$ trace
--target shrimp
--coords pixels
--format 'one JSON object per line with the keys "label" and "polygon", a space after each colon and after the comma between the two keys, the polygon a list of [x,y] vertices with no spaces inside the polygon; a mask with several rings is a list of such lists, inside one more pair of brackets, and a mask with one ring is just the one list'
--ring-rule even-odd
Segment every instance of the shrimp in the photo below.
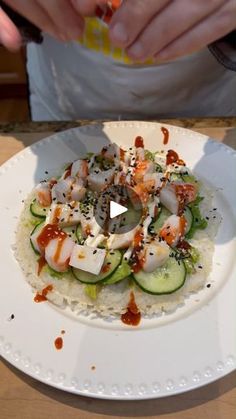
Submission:
{"label": "shrimp", "polygon": [[188,183],[175,183],[171,182],[173,183],[168,184],[161,190],[160,195],[160,200],[163,205],[172,213],[177,215],[181,212],[188,203],[192,202],[196,199],[197,193],[197,189],[195,185]]}
{"label": "shrimp", "polygon": [[74,241],[67,236],[67,237],[64,238],[60,237],[50,240],[49,244],[46,246],[45,251],[45,258],[49,266],[53,269],[58,272],[66,272],[69,266],[69,263],[72,252],[75,245]]}
{"label": "shrimp", "polygon": [[138,161],[136,164],[136,166],[133,177],[135,182],[138,183],[143,181],[145,175],[149,173],[153,173],[155,169],[154,163],[150,161],[146,160],[142,160],[144,161]]}
{"label": "shrimp", "polygon": [[170,253],[170,249],[166,242],[162,242],[154,241],[150,244],[146,245],[144,249],[144,255],[142,258],[142,269],[146,272],[152,272],[156,269],[164,264],[168,258]]}
{"label": "shrimp", "polygon": [[50,182],[41,182],[36,186],[35,191],[36,195],[36,199],[39,204],[40,205],[44,207],[48,207],[52,204],[51,187]]}
{"label": "shrimp", "polygon": [[178,243],[180,239],[184,236],[187,222],[184,216],[171,215],[166,221],[161,229],[159,234],[161,238],[165,240],[166,243],[170,246],[175,247]]}
{"label": "shrimp", "polygon": [[81,179],[86,180],[88,175],[88,164],[87,160],[80,160],[80,159],[76,161],[72,164],[71,171],[71,176],[77,177]]}

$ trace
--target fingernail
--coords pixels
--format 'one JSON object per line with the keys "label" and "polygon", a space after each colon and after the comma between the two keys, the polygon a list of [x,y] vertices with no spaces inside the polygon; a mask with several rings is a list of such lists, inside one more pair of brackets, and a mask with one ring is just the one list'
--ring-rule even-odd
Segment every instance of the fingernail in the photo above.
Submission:
{"label": "fingernail", "polygon": [[128,35],[127,31],[125,27],[122,23],[118,23],[114,25],[114,26],[111,30],[111,36],[113,40],[118,42],[121,43],[126,43],[128,40]]}
{"label": "fingernail", "polygon": [[143,57],[145,53],[143,46],[141,43],[142,42],[136,42],[132,47],[128,49],[128,55],[133,58],[139,59],[143,58]]}

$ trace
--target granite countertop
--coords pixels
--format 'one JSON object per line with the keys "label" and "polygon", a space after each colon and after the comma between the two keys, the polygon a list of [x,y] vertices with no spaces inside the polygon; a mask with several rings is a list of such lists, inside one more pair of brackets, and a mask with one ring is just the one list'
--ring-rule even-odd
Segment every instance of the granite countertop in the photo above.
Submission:
{"label": "granite countertop", "polygon": [[[26,132],[24,133],[43,132],[57,132],[87,124],[93,124],[105,121],[83,120],[77,120],[75,121],[66,121],[44,122],[36,122],[14,123],[0,123],[0,133]],[[209,128],[214,127],[214,128],[221,127],[236,127],[236,116],[234,117],[229,117],[203,118],[180,118],[182,119],[175,118],[167,119],[149,120],[153,122],[158,122],[175,125],[187,128],[194,129],[209,127]]]}

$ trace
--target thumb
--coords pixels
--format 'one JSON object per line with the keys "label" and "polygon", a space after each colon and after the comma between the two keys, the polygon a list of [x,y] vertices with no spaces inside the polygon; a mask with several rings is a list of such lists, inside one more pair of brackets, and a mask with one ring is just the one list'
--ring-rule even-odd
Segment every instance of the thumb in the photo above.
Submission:
{"label": "thumb", "polygon": [[21,36],[17,28],[1,8],[0,9],[0,43],[5,47],[11,51],[16,51],[21,48],[22,41]]}

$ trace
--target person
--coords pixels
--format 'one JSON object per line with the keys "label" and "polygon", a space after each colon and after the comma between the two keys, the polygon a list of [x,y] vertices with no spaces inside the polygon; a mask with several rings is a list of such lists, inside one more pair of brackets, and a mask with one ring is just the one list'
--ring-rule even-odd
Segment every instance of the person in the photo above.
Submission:
{"label": "person", "polygon": [[[215,116],[228,116],[236,114],[236,59],[235,54],[236,4],[235,0],[216,0],[212,2],[197,0],[112,0],[49,0],[8,0],[4,2],[26,17],[45,33],[43,45],[29,44],[27,48],[28,56],[28,67],[32,116],[33,120],[67,120],[80,118],[139,119],[166,117]],[[0,41],[8,48],[13,50],[19,48],[21,41],[20,33],[4,11],[0,8]],[[106,26],[96,15],[97,7],[105,13],[105,7],[117,9]]]}

